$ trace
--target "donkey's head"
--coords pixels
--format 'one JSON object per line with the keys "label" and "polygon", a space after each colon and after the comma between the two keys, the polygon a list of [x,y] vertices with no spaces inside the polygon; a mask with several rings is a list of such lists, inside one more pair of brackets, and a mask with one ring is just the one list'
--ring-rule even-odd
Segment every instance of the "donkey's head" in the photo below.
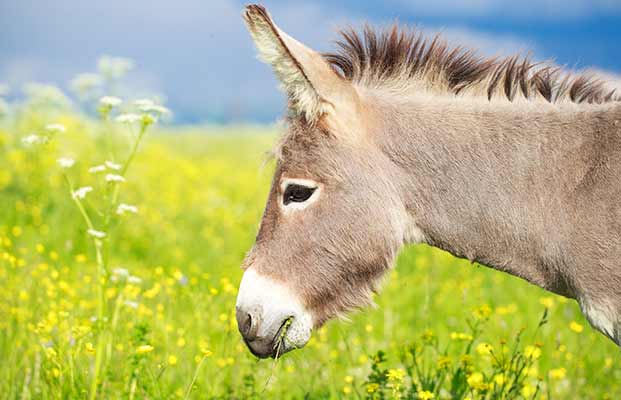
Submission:
{"label": "donkey's head", "polygon": [[372,115],[357,89],[333,70],[322,56],[284,33],[272,21],[268,13],[261,6],[247,6],[245,19],[262,59],[271,64],[289,98],[288,129],[279,146],[275,175],[257,238],[244,263],[245,272],[239,290],[236,309],[239,329],[251,351],[259,357],[277,356],[287,351],[304,346],[309,339],[313,328],[350,309],[368,304],[378,280],[390,266],[406,234],[406,214],[398,188],[389,177],[396,172],[393,164],[374,144]]}

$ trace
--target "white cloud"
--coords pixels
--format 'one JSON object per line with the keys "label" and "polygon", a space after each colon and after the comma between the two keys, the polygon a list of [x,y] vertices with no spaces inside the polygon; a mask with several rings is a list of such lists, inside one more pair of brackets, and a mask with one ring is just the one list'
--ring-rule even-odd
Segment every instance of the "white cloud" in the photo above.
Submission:
{"label": "white cloud", "polygon": [[596,76],[604,82],[606,86],[609,90],[615,90],[617,96],[621,96],[621,75],[617,73],[605,70],[594,68],[589,68],[586,72],[592,74]]}
{"label": "white cloud", "polygon": [[431,27],[423,29],[426,35],[431,36],[436,33],[440,33],[442,37],[446,39],[451,46],[461,46],[478,51],[482,55],[494,56],[499,55],[508,55],[531,52],[536,53],[537,49],[536,44],[512,35],[506,35],[492,34],[479,31],[464,27],[456,26],[457,27],[437,28]]}

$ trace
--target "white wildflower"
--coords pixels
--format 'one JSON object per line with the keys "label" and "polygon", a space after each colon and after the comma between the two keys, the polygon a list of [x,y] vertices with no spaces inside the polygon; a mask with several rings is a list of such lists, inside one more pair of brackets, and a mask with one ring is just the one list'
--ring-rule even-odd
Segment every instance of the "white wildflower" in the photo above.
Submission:
{"label": "white wildflower", "polygon": [[88,169],[88,172],[92,174],[99,173],[97,172],[102,172],[106,170],[106,166],[104,165],[97,165]]}
{"label": "white wildflower", "polygon": [[106,237],[106,233],[102,231],[100,231],[93,229],[88,229],[87,233],[95,238],[100,239]]}
{"label": "white wildflower", "polygon": [[92,191],[94,189],[90,186],[84,186],[86,187],[82,187],[75,190],[72,195],[74,199],[84,199],[88,193]]}
{"label": "white wildflower", "polygon": [[123,167],[121,165],[108,160],[104,162],[105,166],[113,170],[119,170]]}
{"label": "white wildflower", "polygon": [[35,83],[26,83],[23,88],[24,91],[28,98],[29,103],[36,105],[50,105],[59,106],[64,108],[69,106],[71,103],[61,90],[54,86],[50,85]]}
{"label": "white wildflower", "polygon": [[123,76],[134,67],[134,61],[128,58],[106,56],[102,56],[97,63],[99,72],[106,77],[110,79],[117,79]]}
{"label": "white wildflower", "polygon": [[157,104],[153,101],[148,99],[141,99],[134,101],[134,105],[141,111],[145,113],[151,112],[160,115],[170,114],[171,113],[169,109],[163,106]]}
{"label": "white wildflower", "polygon": [[78,75],[70,81],[70,88],[75,92],[81,97],[88,97],[92,94],[91,92],[95,89],[103,85],[103,80],[101,76],[97,74],[91,73],[84,73]]}
{"label": "white wildflower", "polygon": [[23,144],[28,146],[42,143],[45,139],[35,134],[31,134],[21,139]]}
{"label": "white wildflower", "polygon": [[66,130],[65,126],[61,124],[57,123],[53,123],[45,126],[45,130],[51,133],[64,133]]}
{"label": "white wildflower", "polygon": [[127,280],[129,283],[137,285],[142,283],[142,279],[136,276],[129,276]]}
{"label": "white wildflower", "polygon": [[120,98],[112,96],[105,96],[99,99],[99,101],[102,106],[111,107],[115,107],[121,104],[123,102]]}
{"label": "white wildflower", "polygon": [[115,120],[120,123],[132,124],[133,123],[139,122],[143,119],[140,115],[133,113],[127,113],[117,116]]}
{"label": "white wildflower", "polygon": [[8,114],[9,109],[9,105],[8,104],[4,99],[0,98],[0,115],[3,115]]}
{"label": "white wildflower", "polygon": [[66,169],[70,168],[75,164],[75,160],[71,158],[66,157],[62,157],[57,160],[57,162],[61,167],[62,168]]}
{"label": "white wildflower", "polygon": [[139,303],[134,301],[128,300],[127,300],[123,303],[127,306],[132,308],[137,309],[139,305]]}
{"label": "white wildflower", "polygon": [[148,125],[157,123],[158,121],[158,116],[152,114],[146,113],[141,117],[143,117],[142,122],[144,125]]}
{"label": "white wildflower", "polygon": [[129,271],[125,268],[119,267],[112,270],[113,274],[121,277],[125,277],[125,278],[129,277]]}
{"label": "white wildflower", "polygon": [[163,106],[159,105],[153,105],[153,106],[141,108],[142,112],[151,112],[155,113],[159,115],[166,115],[171,113],[171,111],[167,108]]}
{"label": "white wildflower", "polygon": [[10,90],[8,85],[3,83],[0,83],[0,96],[4,96],[8,95]]}
{"label": "white wildflower", "polygon": [[125,178],[123,176],[115,174],[106,174],[105,179],[108,182],[125,182]]}
{"label": "white wildflower", "polygon": [[138,213],[138,208],[135,206],[122,203],[118,206],[117,211],[116,211],[118,215],[122,215],[126,213],[127,212],[135,214]]}
{"label": "white wildflower", "polygon": [[136,107],[140,108],[145,107],[149,107],[155,105],[154,101],[153,101],[150,99],[138,99],[133,102]]}

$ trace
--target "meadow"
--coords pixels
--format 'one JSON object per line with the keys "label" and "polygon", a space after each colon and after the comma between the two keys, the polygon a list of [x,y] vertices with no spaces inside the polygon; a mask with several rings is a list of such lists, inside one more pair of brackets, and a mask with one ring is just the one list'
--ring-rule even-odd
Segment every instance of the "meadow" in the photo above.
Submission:
{"label": "meadow", "polygon": [[109,98],[78,108],[54,87],[30,86],[27,97],[18,102],[0,102],[0,383],[0,399],[123,398],[132,399],[237,398],[408,398],[419,399],[464,398],[621,399],[621,355],[613,343],[589,327],[574,301],[547,293],[522,281],[423,245],[406,248],[375,299],[378,307],[353,313],[348,321],[332,321],[315,332],[307,347],[274,360],[256,360],[245,348],[236,327],[234,308],[242,258],[253,242],[268,191],[273,165],[266,157],[282,126],[175,127],[157,122],[169,112],[152,101]]}

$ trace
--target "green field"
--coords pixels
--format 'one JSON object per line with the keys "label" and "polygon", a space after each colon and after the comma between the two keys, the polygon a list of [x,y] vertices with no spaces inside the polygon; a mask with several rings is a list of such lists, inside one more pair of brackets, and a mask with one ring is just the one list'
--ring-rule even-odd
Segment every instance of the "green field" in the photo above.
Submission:
{"label": "green field", "polygon": [[[334,321],[315,332],[307,347],[276,360],[257,361],[245,348],[235,326],[234,305],[241,272],[239,265],[254,239],[274,166],[265,156],[278,134],[276,127],[149,127],[126,173],[107,166],[105,171],[89,173],[88,169],[112,160],[123,168],[140,131],[140,120],[133,127],[112,121],[103,122],[74,110],[29,99],[0,117],[0,397],[44,399],[89,398],[397,398],[606,398],[621,399],[621,355],[613,343],[589,327],[574,301],[549,294],[520,280],[424,246],[405,249],[375,300],[379,307],[354,313],[349,321]],[[68,182],[75,188],[93,187],[83,198],[72,199]],[[105,232],[103,239],[90,234],[80,207],[86,212],[95,230]],[[48,138],[47,143],[23,143],[32,132]],[[137,212],[116,213],[119,202],[138,207]],[[65,156],[76,160],[70,168],[62,168],[56,160]],[[126,182],[106,182],[106,173],[125,176]],[[55,132],[50,123],[63,124],[66,132]],[[548,317],[539,328],[545,309]]]}

